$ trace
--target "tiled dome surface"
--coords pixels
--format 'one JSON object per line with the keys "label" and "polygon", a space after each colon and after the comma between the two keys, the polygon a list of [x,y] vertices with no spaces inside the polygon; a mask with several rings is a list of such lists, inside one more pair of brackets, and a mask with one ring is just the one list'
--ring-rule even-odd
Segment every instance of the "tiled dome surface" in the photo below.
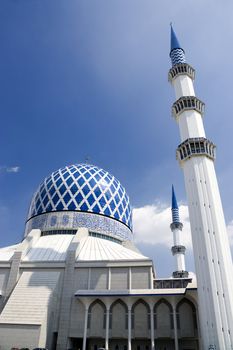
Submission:
{"label": "tiled dome surface", "polygon": [[129,198],[124,189],[116,178],[102,169],[92,165],[83,164],[79,164],[65,167],[54,172],[48,177],[44,181],[39,187],[32,200],[28,216],[28,220],[31,218],[43,213],[58,211],[70,211],[89,212],[104,215],[115,219],[123,223],[132,230],[131,211],[129,202]]}

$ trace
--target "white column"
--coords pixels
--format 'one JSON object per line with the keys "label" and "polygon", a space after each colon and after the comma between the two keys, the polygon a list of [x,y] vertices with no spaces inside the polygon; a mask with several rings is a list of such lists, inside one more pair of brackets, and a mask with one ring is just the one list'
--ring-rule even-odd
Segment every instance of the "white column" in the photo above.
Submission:
{"label": "white column", "polygon": [[[181,252],[175,252],[174,256],[176,265],[177,271],[186,271],[185,262],[185,250]],[[181,230],[180,228],[174,228],[172,229],[173,235],[174,246],[183,246],[182,241],[180,236],[182,231]]]}
{"label": "white column", "polygon": [[86,345],[87,329],[88,313],[89,306],[85,306],[85,313],[84,326],[83,339],[83,343],[82,350],[86,350]]}
{"label": "white column", "polygon": [[111,288],[111,267],[109,267],[108,270],[108,290],[112,289]]}
{"label": "white column", "polygon": [[128,274],[129,272],[128,280],[128,284],[129,284],[128,288],[130,291],[132,284],[132,280],[131,267],[129,267]]}
{"label": "white column", "polygon": [[155,335],[154,334],[154,313],[153,306],[155,305],[150,305],[150,319],[151,335],[151,350],[155,350],[155,344],[154,339]]}
{"label": "white column", "polygon": [[108,350],[109,348],[109,306],[107,306],[106,309],[106,326],[105,341],[105,349]]}
{"label": "white column", "polygon": [[131,326],[132,328],[131,321],[131,306],[128,306],[128,350],[131,350]]}
{"label": "white column", "polygon": [[151,266],[150,269],[150,289],[151,289],[155,288],[153,286],[153,271]]}
{"label": "white column", "polygon": [[91,268],[88,268],[88,291],[90,289],[91,275]]}
{"label": "white column", "polygon": [[201,336],[202,336],[200,327],[199,318],[200,307],[199,305],[197,306],[196,304],[196,315],[197,329],[198,335],[197,333],[198,341],[199,350],[203,350],[202,342],[201,340]]}
{"label": "white column", "polygon": [[173,315],[174,332],[174,336],[175,350],[179,350],[178,336],[177,331],[177,325],[176,310],[175,303],[172,303]]}

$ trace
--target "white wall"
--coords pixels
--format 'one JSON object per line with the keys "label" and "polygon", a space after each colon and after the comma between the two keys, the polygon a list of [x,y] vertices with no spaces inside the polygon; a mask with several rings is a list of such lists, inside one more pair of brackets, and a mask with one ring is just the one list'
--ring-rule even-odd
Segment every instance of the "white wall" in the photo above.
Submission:
{"label": "white wall", "polygon": [[74,285],[75,291],[78,290],[84,289],[84,290],[88,289],[88,268],[77,268],[79,269],[75,269],[75,278]]}
{"label": "white wall", "polygon": [[39,339],[40,333],[40,326],[24,325],[1,325],[0,332],[0,350],[8,350],[12,348],[13,347],[20,347],[18,348],[25,347],[34,348],[38,346]]}
{"label": "white wall", "polygon": [[113,267],[115,268],[111,268],[111,289],[116,290],[116,289],[120,290],[124,289],[128,289],[128,268],[117,268]]}
{"label": "white wall", "polygon": [[90,287],[90,289],[107,289],[108,271],[108,269],[106,268],[91,268]]}
{"label": "white wall", "polygon": [[145,289],[150,288],[150,282],[149,284],[150,278],[150,267],[133,267],[131,268],[132,280],[132,289]]}
{"label": "white wall", "polygon": [[84,323],[85,311],[83,303],[78,300],[74,297],[72,301],[71,315],[70,322],[70,327],[69,336],[72,337],[82,337],[83,335],[84,327]]}

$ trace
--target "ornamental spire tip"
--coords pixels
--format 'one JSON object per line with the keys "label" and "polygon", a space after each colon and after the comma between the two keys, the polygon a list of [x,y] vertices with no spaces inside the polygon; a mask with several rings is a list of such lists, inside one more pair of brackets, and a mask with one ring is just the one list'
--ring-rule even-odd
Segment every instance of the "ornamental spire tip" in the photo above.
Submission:
{"label": "ornamental spire tip", "polygon": [[172,62],[172,66],[173,66],[180,63],[184,63],[186,62],[185,57],[185,53],[179,42],[174,30],[173,29],[172,23],[170,23],[171,29],[171,42],[170,57]]}
{"label": "ornamental spire tip", "polygon": [[180,224],[179,212],[179,208],[177,202],[176,196],[175,193],[174,187],[172,184],[172,209],[171,207],[172,215],[172,223],[178,223]]}
{"label": "ornamental spire tip", "polygon": [[183,50],[174,31],[172,24],[172,22],[170,23],[171,29],[171,51],[175,49],[181,49]]}
{"label": "ornamental spire tip", "polygon": [[178,209],[178,206],[176,197],[174,187],[172,184],[172,209]]}

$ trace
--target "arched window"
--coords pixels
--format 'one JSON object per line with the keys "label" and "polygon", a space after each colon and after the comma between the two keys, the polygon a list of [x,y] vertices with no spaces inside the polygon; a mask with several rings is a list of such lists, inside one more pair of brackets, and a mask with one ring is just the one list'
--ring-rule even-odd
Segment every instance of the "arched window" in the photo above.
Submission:
{"label": "arched window", "polygon": [[95,328],[97,328],[97,326],[102,329],[105,329],[106,327],[106,307],[104,303],[100,300],[98,299],[94,301],[93,301],[89,307],[88,312],[88,317],[87,328],[90,329],[92,328],[95,323]]}
{"label": "arched window", "polygon": [[[142,327],[148,330],[151,327],[150,322],[150,310],[149,306],[144,300],[140,299],[138,301],[133,304],[131,314],[131,323],[132,329],[136,330],[136,328],[138,328]],[[138,312],[138,317],[134,317],[136,316],[136,312]]]}
{"label": "arched window", "polygon": [[155,329],[159,332],[161,336],[169,336],[172,329],[174,329],[173,314],[173,310],[171,305],[166,299],[162,298],[155,304],[154,309],[154,325]]}
{"label": "arched window", "polygon": [[197,328],[196,308],[195,307],[193,303],[188,299],[184,298],[177,304],[176,308],[177,328],[180,330],[182,335],[185,336],[193,336],[195,331]]}
{"label": "arched window", "polygon": [[[127,306],[121,299],[117,299],[111,306],[109,312],[109,329],[113,329],[116,328],[119,330],[119,329],[121,325],[124,329],[128,329],[128,310]],[[118,325],[115,328],[114,326]]]}

